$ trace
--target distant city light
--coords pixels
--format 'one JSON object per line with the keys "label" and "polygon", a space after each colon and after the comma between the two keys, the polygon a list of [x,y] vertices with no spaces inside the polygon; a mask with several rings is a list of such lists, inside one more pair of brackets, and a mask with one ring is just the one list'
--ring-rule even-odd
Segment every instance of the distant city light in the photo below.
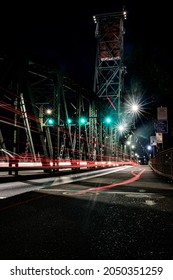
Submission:
{"label": "distant city light", "polygon": [[123,11],[124,19],[127,19],[127,12],[125,11]]}
{"label": "distant city light", "polygon": [[152,148],[149,144],[147,147],[148,150],[151,150]]}
{"label": "distant city light", "polygon": [[93,16],[93,19],[95,23],[97,22],[96,18],[97,17]]}

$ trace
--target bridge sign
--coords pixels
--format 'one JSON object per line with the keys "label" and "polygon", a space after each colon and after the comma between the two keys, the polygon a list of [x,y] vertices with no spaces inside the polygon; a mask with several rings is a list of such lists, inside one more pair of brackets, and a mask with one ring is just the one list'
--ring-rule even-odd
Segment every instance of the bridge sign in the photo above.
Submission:
{"label": "bridge sign", "polygon": [[164,133],[168,133],[168,121],[166,120],[158,120],[157,123],[157,128],[156,126],[157,132]]}

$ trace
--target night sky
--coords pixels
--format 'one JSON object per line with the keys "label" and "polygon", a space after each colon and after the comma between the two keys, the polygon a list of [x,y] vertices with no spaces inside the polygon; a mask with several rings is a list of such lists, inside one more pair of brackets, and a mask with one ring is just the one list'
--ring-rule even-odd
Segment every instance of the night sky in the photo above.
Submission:
{"label": "night sky", "polygon": [[[6,3],[6,7],[1,6],[1,15],[0,19],[1,29],[1,41],[0,50],[7,53],[20,52],[33,54],[44,62],[52,63],[62,70],[69,73],[78,81],[90,89],[93,89],[94,74],[96,50],[95,27],[93,20],[93,15],[121,11],[124,5],[127,12],[127,19],[124,23],[126,32],[124,38],[124,63],[127,68],[127,73],[125,77],[125,89],[134,91],[137,90],[141,92],[148,103],[147,109],[152,109],[152,115],[158,106],[168,106],[170,118],[169,123],[172,124],[173,85],[172,72],[173,61],[172,24],[172,20],[171,9],[168,1],[152,3],[154,1],[119,1],[100,1],[43,1],[36,5],[36,0],[34,3],[25,1],[17,5],[17,2],[10,4]],[[150,114],[145,120],[149,122]]]}
{"label": "night sky", "polygon": [[7,51],[13,51],[17,50],[35,53],[37,56],[54,63],[61,68],[80,78],[84,82],[92,88],[95,63],[96,48],[95,29],[95,25],[92,18],[94,14],[114,12],[121,11],[124,5],[127,11],[127,20],[125,24],[126,33],[124,37],[125,63],[127,65],[128,75],[127,80],[131,79],[133,75],[142,76],[149,79],[150,62],[153,67],[153,72],[160,71],[168,78],[167,74],[169,75],[172,68],[173,58],[172,49],[171,10],[164,0],[164,8],[162,3],[151,6],[151,1],[132,1],[106,1],[104,4],[99,1],[57,1],[42,2],[37,5],[31,1],[24,1],[23,4],[6,4],[6,7],[1,8],[1,15],[0,19],[1,29],[1,47]]}

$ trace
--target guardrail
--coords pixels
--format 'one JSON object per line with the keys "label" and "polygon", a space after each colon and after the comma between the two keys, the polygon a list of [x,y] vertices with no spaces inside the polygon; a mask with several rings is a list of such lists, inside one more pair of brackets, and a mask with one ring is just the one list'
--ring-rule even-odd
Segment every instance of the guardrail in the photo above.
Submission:
{"label": "guardrail", "polygon": [[149,165],[153,170],[153,171],[162,176],[173,179],[173,148],[172,148],[165,150],[157,154],[149,161]]}
{"label": "guardrail", "polygon": [[119,161],[115,162],[107,161],[83,161],[79,160],[69,161],[63,161],[49,162],[47,161],[34,163],[34,162],[27,163],[21,162],[18,160],[13,159],[8,162],[0,163],[0,171],[3,172],[8,172],[8,175],[18,175],[20,170],[21,171],[38,170],[42,170],[49,173],[58,171],[60,169],[69,169],[73,170],[76,169],[97,168],[113,167],[123,165],[136,165],[136,163],[132,161]]}

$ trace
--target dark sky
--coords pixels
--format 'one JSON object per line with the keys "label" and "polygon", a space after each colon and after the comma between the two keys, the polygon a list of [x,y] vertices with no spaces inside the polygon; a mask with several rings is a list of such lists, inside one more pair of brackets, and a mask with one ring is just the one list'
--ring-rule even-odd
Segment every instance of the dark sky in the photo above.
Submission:
{"label": "dark sky", "polygon": [[[1,14],[0,18],[1,34],[1,40],[0,49],[6,53],[10,53],[18,51],[20,53],[31,53],[46,63],[52,63],[62,70],[67,72],[85,86],[93,89],[94,74],[96,50],[95,27],[93,20],[93,15],[121,11],[124,5],[127,11],[127,19],[124,23],[126,32],[124,38],[124,63],[127,68],[127,73],[125,77],[125,87],[131,90],[135,90],[135,86],[145,97],[149,111],[155,109],[154,114],[158,106],[169,106],[169,124],[173,126],[173,112],[172,108],[173,100],[173,83],[172,74],[173,62],[172,21],[172,11],[170,5],[170,1],[157,1],[135,0],[123,1],[119,0],[95,1],[51,1],[28,1],[9,3],[1,4]],[[149,113],[146,122],[151,121]]]}
{"label": "dark sky", "polygon": [[150,96],[154,96],[160,105],[166,105],[168,98],[172,98],[173,85],[172,80],[173,53],[172,32],[172,12],[168,1],[153,1],[139,1],[111,1],[52,1],[30,1],[7,3],[1,6],[1,15],[0,19],[1,33],[1,39],[0,50],[7,52],[30,52],[43,60],[54,64],[63,71],[68,72],[83,84],[91,89],[93,88],[96,48],[95,29],[95,25],[93,21],[93,15],[121,11],[124,5],[127,11],[127,19],[124,23],[126,32],[124,38],[124,63],[127,68],[127,74],[125,78],[125,83],[127,87],[131,87],[137,81],[142,82],[142,91],[144,91]]}

